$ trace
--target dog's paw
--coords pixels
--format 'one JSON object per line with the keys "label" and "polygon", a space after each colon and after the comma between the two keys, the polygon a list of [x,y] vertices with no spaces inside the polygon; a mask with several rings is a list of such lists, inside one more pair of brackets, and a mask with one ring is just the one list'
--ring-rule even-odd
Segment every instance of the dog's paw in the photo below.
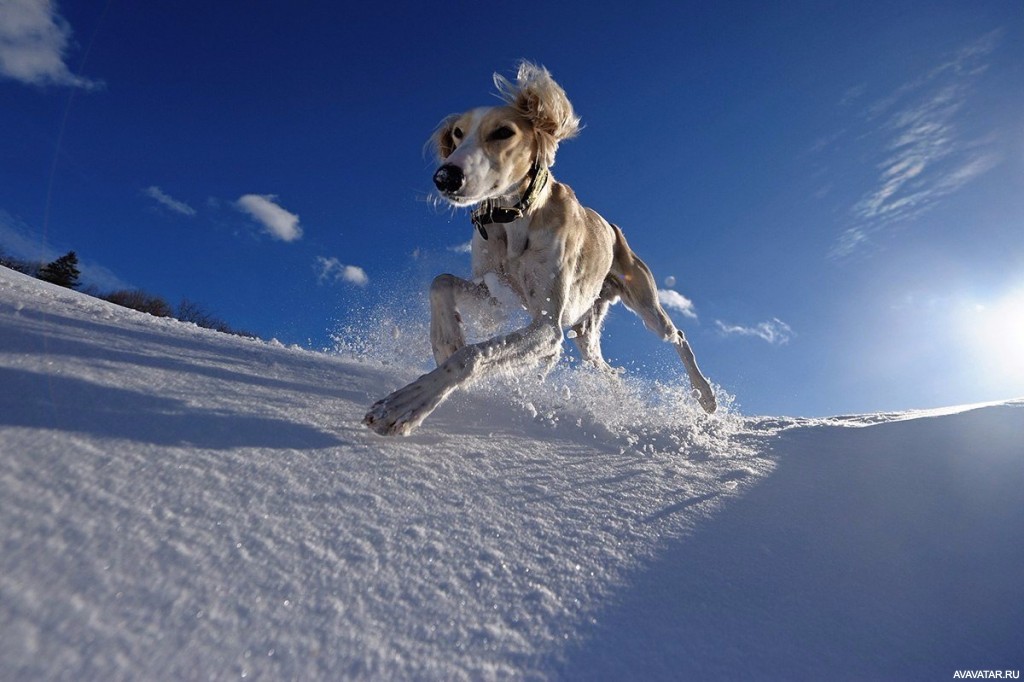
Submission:
{"label": "dog's paw", "polygon": [[713,393],[708,387],[707,392],[702,391],[698,391],[697,399],[703,410],[708,414],[713,414],[717,409],[717,402]]}
{"label": "dog's paw", "polygon": [[592,359],[585,361],[585,365],[602,375],[606,375],[612,378],[618,378],[624,375],[626,371],[624,367],[615,367],[609,364],[603,359]]}
{"label": "dog's paw", "polygon": [[386,436],[400,435],[404,436],[409,434],[415,427],[408,418],[402,415],[398,415],[388,408],[386,400],[381,400],[373,405],[363,418],[362,423],[377,433]]}
{"label": "dog's paw", "polygon": [[693,394],[696,399],[706,414],[713,414],[717,409],[717,402],[714,393],[706,379],[701,376],[691,382],[693,385]]}
{"label": "dog's paw", "polygon": [[378,434],[387,436],[398,435],[406,436],[416,429],[433,410],[439,401],[435,399],[431,399],[425,390],[422,381],[417,381],[374,403],[363,419],[363,423]]}

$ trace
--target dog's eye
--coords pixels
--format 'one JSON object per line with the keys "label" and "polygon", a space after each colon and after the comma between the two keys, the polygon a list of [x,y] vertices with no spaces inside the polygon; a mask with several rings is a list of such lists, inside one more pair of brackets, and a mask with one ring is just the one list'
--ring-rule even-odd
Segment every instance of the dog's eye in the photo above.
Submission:
{"label": "dog's eye", "polygon": [[460,127],[455,127],[452,132],[453,137],[458,140],[461,140],[463,137],[463,132]]}
{"label": "dog's eye", "polygon": [[508,139],[515,135],[515,131],[511,128],[506,126],[502,126],[493,131],[489,136],[489,139],[493,141]]}

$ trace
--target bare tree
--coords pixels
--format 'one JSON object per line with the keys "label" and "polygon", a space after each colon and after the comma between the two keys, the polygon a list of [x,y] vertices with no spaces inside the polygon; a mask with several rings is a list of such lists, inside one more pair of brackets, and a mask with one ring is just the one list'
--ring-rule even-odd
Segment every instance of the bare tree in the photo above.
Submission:
{"label": "bare tree", "polygon": [[129,308],[150,314],[159,317],[172,317],[172,307],[163,299],[140,290],[117,290],[103,297],[107,301]]}

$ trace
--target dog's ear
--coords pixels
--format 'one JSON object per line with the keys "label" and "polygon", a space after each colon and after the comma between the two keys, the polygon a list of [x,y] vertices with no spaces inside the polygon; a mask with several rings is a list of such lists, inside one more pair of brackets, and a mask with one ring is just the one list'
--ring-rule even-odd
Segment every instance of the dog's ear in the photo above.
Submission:
{"label": "dog's ear", "polygon": [[521,61],[519,66],[515,85],[499,74],[494,73],[494,82],[499,94],[504,100],[532,123],[538,142],[538,154],[542,163],[548,166],[553,165],[558,143],[576,136],[581,129],[581,123],[563,89],[553,79],[547,69],[527,61]]}
{"label": "dog's ear", "polygon": [[455,122],[458,118],[458,114],[453,114],[448,116],[441,121],[428,140],[425,146],[434,154],[439,162],[443,161],[455,150],[455,141],[452,133]]}

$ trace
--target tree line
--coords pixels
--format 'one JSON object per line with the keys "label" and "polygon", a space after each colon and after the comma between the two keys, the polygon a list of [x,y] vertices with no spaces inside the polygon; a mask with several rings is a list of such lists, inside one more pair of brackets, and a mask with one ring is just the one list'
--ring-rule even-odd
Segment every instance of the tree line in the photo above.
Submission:
{"label": "tree line", "polygon": [[[193,323],[198,326],[233,335],[256,338],[255,334],[231,328],[226,322],[208,312],[196,302],[183,298],[176,307],[172,307],[165,299],[138,289],[123,289],[103,294],[93,287],[85,287],[81,292],[118,305],[160,317],[167,317]],[[0,250],[0,265],[47,282],[72,289],[79,289],[81,273],[78,267],[78,256],[73,250],[49,263],[29,261],[12,257]]]}

